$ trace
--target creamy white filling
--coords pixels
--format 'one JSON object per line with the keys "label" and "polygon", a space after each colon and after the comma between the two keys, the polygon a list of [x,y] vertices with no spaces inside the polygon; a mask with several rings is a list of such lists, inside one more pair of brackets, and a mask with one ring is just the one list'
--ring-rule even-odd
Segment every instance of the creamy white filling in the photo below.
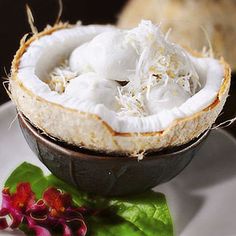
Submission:
{"label": "creamy white filling", "polygon": [[[200,111],[208,106],[215,100],[223,79],[223,67],[217,60],[210,58],[198,58],[188,55],[190,61],[194,67],[201,83],[201,88],[193,95],[189,93],[177,84],[170,81],[157,87],[153,87],[143,101],[148,114],[144,116],[135,116],[120,112],[117,100],[119,93],[118,88],[123,88],[114,80],[130,80],[138,54],[137,50],[133,47],[127,46],[122,39],[123,35],[121,31],[109,26],[97,26],[76,26],[72,28],[60,30],[49,35],[40,38],[32,43],[22,57],[20,63],[18,74],[18,78],[24,85],[28,89],[38,96],[43,98],[47,101],[62,105],[66,108],[70,108],[97,115],[110,125],[116,132],[154,132],[161,131],[167,128],[174,120],[192,115]],[[71,81],[63,93],[60,94],[51,90],[46,81],[50,72],[63,60],[70,57],[71,69],[77,71],[80,75]],[[92,46],[88,49],[93,53],[87,54],[85,49],[92,41]],[[78,56],[82,56],[83,60],[77,60]],[[103,40],[104,44],[99,43]]]}
{"label": "creamy white filling", "polygon": [[124,43],[124,39],[125,35],[121,30],[115,30],[113,31],[105,32],[99,35],[89,42],[81,46],[74,50],[70,58],[70,66],[73,71],[80,73],[84,73],[93,71],[100,75],[104,78],[113,80],[126,81],[133,72],[134,71],[137,58],[137,54],[134,48],[128,43]]}

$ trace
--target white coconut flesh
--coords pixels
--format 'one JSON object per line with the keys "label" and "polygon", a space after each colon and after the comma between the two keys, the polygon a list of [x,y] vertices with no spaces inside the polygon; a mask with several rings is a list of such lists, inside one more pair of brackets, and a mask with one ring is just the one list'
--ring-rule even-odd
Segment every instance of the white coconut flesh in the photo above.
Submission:
{"label": "white coconut flesh", "polygon": [[212,58],[199,58],[192,56],[182,48],[168,41],[167,37],[160,30],[158,26],[154,25],[149,21],[142,21],[138,27],[131,30],[122,30],[108,26],[75,26],[71,28],[59,30],[49,35],[41,37],[30,44],[20,60],[17,76],[18,80],[31,92],[49,102],[61,105],[66,108],[97,115],[116,132],[123,133],[129,133],[156,132],[165,130],[174,121],[183,118],[189,117],[211,105],[217,97],[224,78],[224,67],[219,61]]}

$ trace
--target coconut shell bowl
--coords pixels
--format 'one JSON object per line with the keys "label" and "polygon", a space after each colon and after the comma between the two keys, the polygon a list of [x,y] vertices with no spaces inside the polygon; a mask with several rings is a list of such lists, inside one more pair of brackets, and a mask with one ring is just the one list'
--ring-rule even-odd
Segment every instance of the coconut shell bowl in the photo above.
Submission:
{"label": "coconut shell bowl", "polygon": [[22,132],[29,146],[39,159],[54,175],[68,183],[73,185],[80,190],[97,195],[108,196],[121,196],[140,193],[166,182],[170,180],[180,173],[191,161],[203,142],[209,134],[208,130],[198,138],[185,145],[176,148],[172,148],[161,151],[148,153],[143,159],[138,161],[138,158],[127,156],[120,156],[116,154],[99,153],[68,145],[43,135],[41,131],[36,128],[20,113],[18,118]]}

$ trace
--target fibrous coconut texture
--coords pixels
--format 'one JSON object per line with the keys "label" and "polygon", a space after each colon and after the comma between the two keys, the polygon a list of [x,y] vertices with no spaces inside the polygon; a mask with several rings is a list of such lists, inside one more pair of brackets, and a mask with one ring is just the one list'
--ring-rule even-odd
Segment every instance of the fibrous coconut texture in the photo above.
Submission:
{"label": "fibrous coconut texture", "polygon": [[236,69],[236,48],[234,46],[236,35],[236,1],[234,0],[164,0],[129,0],[127,5],[122,12],[118,22],[118,26],[124,28],[129,28],[133,27],[142,19],[149,19],[158,24],[161,22],[163,30],[172,29],[171,38],[176,42],[184,46],[200,50],[207,45],[208,37],[212,45],[215,55],[224,57],[230,64],[234,72]]}
{"label": "fibrous coconut texture", "polygon": [[12,76],[10,80],[11,96],[17,107],[34,125],[49,135],[71,144],[98,151],[115,152],[136,155],[146,152],[184,144],[199,136],[203,132],[211,127],[224,105],[230,85],[230,69],[223,59],[219,60],[211,58],[195,56],[168,40],[168,34],[163,34],[159,26],[153,24],[149,21],[142,21],[136,28],[129,30],[122,30],[112,26],[102,26],[94,25],[88,26],[59,24],[35,35],[21,46],[14,59],[12,66]]}

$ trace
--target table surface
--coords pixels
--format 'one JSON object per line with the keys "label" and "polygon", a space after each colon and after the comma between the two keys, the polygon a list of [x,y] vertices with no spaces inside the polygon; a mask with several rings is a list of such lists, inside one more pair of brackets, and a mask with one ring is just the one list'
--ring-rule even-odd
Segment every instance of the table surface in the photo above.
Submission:
{"label": "table surface", "polygon": [[[227,101],[221,114],[217,120],[216,123],[218,124],[222,122],[233,118],[236,117],[236,74],[235,72],[232,76],[232,80],[231,87],[229,94],[229,96],[227,99]],[[9,99],[2,85],[0,83],[0,105],[9,100]],[[233,123],[233,124],[228,127],[225,128],[226,130],[232,134],[236,139],[236,122]]]}

